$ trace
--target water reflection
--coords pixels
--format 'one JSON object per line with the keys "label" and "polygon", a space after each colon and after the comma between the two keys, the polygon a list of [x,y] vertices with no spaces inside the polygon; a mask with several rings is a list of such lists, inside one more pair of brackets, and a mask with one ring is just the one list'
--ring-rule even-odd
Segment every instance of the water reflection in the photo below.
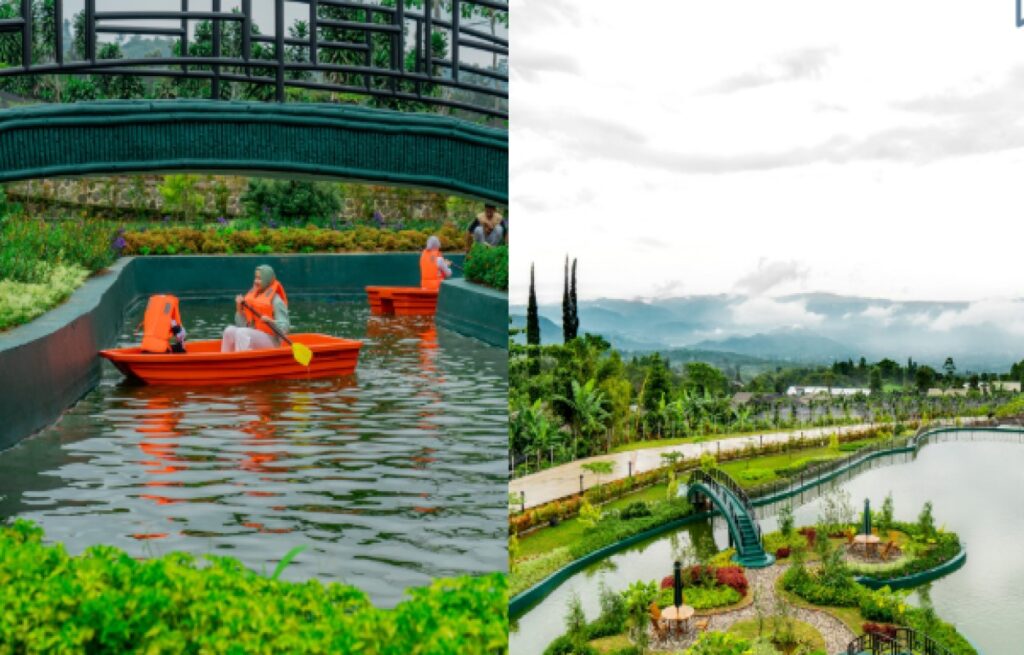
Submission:
{"label": "water reflection", "polygon": [[[286,572],[285,577],[343,580],[362,587],[381,605],[397,603],[406,587],[425,584],[435,577],[499,570],[505,568],[504,519],[507,425],[506,354],[415,317],[371,317],[362,305],[292,301],[297,329],[365,339],[357,374],[343,378],[273,382],[231,387],[154,387],[129,385],[107,364],[102,382],[51,429],[0,455],[0,514],[17,514],[41,522],[51,540],[63,541],[75,553],[94,543],[112,543],[139,557],[181,549],[197,553],[222,552],[236,556],[257,570],[273,570],[277,560],[297,544],[309,546]],[[191,338],[214,338],[222,329],[224,309],[220,304],[182,303]]]}

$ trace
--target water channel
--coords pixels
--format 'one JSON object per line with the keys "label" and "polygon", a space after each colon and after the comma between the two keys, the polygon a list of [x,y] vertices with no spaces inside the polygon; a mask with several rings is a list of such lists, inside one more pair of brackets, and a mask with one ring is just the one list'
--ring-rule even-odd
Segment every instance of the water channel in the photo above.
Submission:
{"label": "water channel", "polygon": [[[224,387],[164,387],[129,385],[115,368],[104,361],[102,382],[49,429],[0,454],[0,517],[20,516],[38,522],[49,540],[62,542],[75,554],[94,544],[113,544],[141,558],[178,550],[237,557],[253,569],[270,572],[293,546],[307,546],[282,577],[293,580],[317,579],[355,584],[381,606],[397,605],[407,587],[428,584],[433,578],[502,570],[506,568],[505,521],[507,470],[507,351],[435,326],[432,317],[373,317],[364,303],[291,299],[293,332],[318,332],[365,340],[356,374],[342,378],[286,381]],[[218,338],[234,311],[232,302],[182,301],[182,314],[191,339]],[[121,345],[139,343],[131,331],[141,318],[141,305],[127,313]]]}
{"label": "water channel", "polygon": [[[933,501],[936,524],[957,532],[968,546],[968,558],[963,568],[930,584],[931,599],[939,616],[957,626],[985,655],[1016,655],[1024,641],[1024,623],[1018,619],[1024,611],[1024,501],[1024,440],[1020,435],[996,435],[964,431],[926,446],[915,455],[895,455],[876,459],[794,500],[796,524],[814,524],[820,512],[821,494],[836,485],[848,491],[856,508],[861,508],[866,497],[876,509],[889,491],[893,494],[896,518],[915,522],[924,502]],[[580,596],[589,621],[599,614],[598,593],[601,583],[620,591],[636,580],[658,580],[671,573],[674,545],[691,543],[700,551],[727,546],[725,522],[719,520],[688,526],[616,554],[573,576],[517,621],[511,636],[511,655],[538,655],[554,638],[563,633],[567,601],[574,592]],[[776,530],[775,506],[759,510],[764,531]]]}

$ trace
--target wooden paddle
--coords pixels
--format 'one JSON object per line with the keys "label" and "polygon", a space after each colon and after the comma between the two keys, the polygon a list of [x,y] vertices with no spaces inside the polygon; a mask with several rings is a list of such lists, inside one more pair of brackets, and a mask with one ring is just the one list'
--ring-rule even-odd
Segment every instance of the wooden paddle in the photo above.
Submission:
{"label": "wooden paddle", "polygon": [[281,332],[273,322],[267,321],[250,305],[243,299],[241,305],[247,309],[255,316],[266,325],[280,338],[286,342],[291,346],[294,359],[302,366],[308,367],[313,357],[312,351],[304,344],[294,342],[282,332]]}

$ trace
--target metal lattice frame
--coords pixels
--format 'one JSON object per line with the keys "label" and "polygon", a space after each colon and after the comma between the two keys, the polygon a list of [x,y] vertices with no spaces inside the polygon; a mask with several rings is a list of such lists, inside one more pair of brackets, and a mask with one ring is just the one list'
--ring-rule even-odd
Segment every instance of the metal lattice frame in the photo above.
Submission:
{"label": "metal lattice frame", "polygon": [[[422,0],[421,10],[408,9],[406,0],[396,0],[394,7],[343,0],[275,0],[274,35],[253,34],[252,0],[241,0],[241,11],[222,11],[222,0],[212,0],[212,11],[189,10],[189,0],[181,0],[181,11],[96,11],[96,0],[85,0],[85,58],[80,61],[67,61],[63,51],[64,0],[54,0],[54,61],[36,64],[33,60],[33,25],[31,0],[21,0],[21,17],[0,20],[0,33],[15,33],[21,35],[21,62],[3,62],[0,77],[47,74],[127,75],[210,80],[212,98],[219,99],[222,81],[273,85],[277,101],[284,102],[286,87],[366,95],[454,108],[507,119],[508,69],[492,69],[466,63],[465,50],[486,52],[507,58],[509,40],[462,24],[462,10],[477,7],[496,12],[507,20],[508,3],[494,0],[444,0],[449,18],[439,18],[433,14],[443,0]],[[180,56],[134,59],[97,59],[99,34],[128,34],[177,39]],[[189,23],[208,20],[212,26],[212,56],[189,56]],[[309,38],[286,37],[285,3],[308,7]],[[494,100],[491,107],[454,99],[429,95],[430,88],[438,88],[477,93]],[[223,27],[230,23],[241,23],[241,56],[223,56]],[[362,65],[331,64],[323,60],[322,53],[333,49],[362,53]],[[364,13],[362,22],[323,18],[320,8],[340,8]],[[447,60],[435,57],[431,47],[431,35],[441,31],[451,35]],[[387,68],[375,64],[375,35],[384,35],[390,55]],[[360,34],[363,38],[341,42],[323,38],[322,29],[333,29]],[[309,61],[287,61],[286,47],[308,48]],[[254,57],[254,44],[273,45],[274,59]],[[178,27],[140,26],[139,21],[181,21]],[[331,82],[330,75],[343,75],[362,80],[361,84]],[[320,79],[296,79],[288,73],[320,73]],[[406,70],[406,49],[414,54],[414,69]],[[389,80],[387,86],[374,85],[380,78]]]}

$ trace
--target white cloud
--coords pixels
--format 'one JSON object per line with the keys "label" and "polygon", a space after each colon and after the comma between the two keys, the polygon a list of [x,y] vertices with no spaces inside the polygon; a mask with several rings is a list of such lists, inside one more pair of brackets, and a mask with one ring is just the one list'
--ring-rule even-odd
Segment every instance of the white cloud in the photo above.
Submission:
{"label": "white cloud", "polygon": [[791,328],[809,327],[821,323],[826,316],[809,311],[804,300],[783,302],[767,297],[751,297],[731,306],[733,321],[740,326],[756,326],[760,329]]}
{"label": "white cloud", "polygon": [[890,325],[893,321],[897,312],[901,307],[897,304],[891,304],[886,306],[876,305],[871,305],[861,312],[861,316],[866,318],[878,320],[884,325]]}
{"label": "white cloud", "polygon": [[1024,301],[1012,299],[987,299],[979,301],[972,302],[963,310],[949,310],[941,312],[930,324],[931,329],[943,332],[962,327],[976,327],[984,325],[992,325],[1016,334],[1024,334]]}
{"label": "white cloud", "polygon": [[735,286],[740,291],[753,295],[760,295],[787,282],[793,282],[805,280],[809,271],[794,261],[769,261],[762,258],[758,263],[757,269],[739,279]]}
{"label": "white cloud", "polygon": [[[620,4],[609,0],[511,0],[514,39],[511,138],[512,300],[524,303],[530,261],[537,263],[539,296],[557,301],[561,294],[560,261],[568,249],[588,270],[580,282],[580,297],[639,297],[668,280],[686,280],[686,293],[721,293],[739,289],[777,293],[779,286],[897,300],[967,300],[1018,294],[1019,175],[1024,166],[1024,39],[1001,3],[935,3],[928,0],[864,0],[836,21],[834,7],[816,0],[784,0],[774,3],[652,1],[645,29],[625,29]],[[751,278],[750,263],[765,259],[807,273],[771,286],[771,269]],[[950,243],[956,243],[957,266],[949,266]],[[930,316],[908,318],[926,326]],[[950,33],[962,47],[949,48]]]}

